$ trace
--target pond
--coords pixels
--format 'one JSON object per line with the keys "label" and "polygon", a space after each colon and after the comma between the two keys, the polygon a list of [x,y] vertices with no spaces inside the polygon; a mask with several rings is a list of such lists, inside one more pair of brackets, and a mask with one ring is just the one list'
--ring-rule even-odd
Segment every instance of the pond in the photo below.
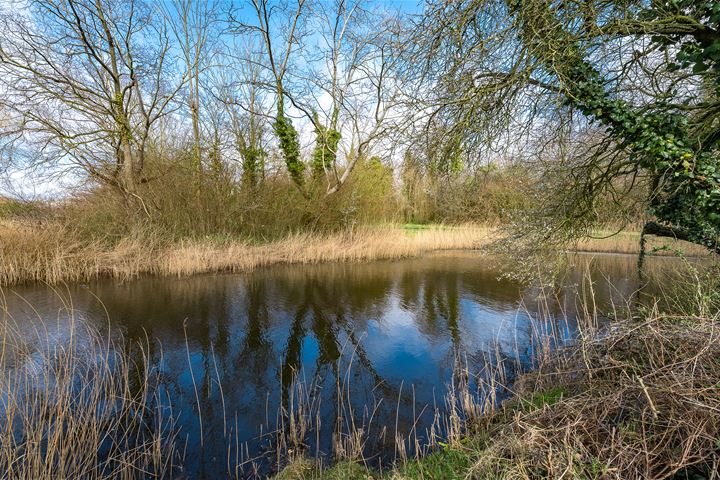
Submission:
{"label": "pond", "polygon": [[[391,462],[400,455],[396,436],[407,438],[407,452],[412,453],[414,440],[424,444],[438,413],[445,408],[445,396],[458,364],[476,373],[486,364],[509,358],[519,368],[530,368],[539,330],[552,331],[556,342],[573,338],[577,313],[584,305],[575,292],[588,289],[592,280],[595,306],[605,312],[637,291],[636,257],[617,255],[572,255],[569,275],[541,302],[540,289],[501,278],[495,262],[471,252],[446,252],[415,259],[357,264],[331,264],[276,266],[245,274],[200,275],[187,278],[144,277],[128,283],[106,280],[54,289],[44,286],[18,287],[4,292],[8,312],[16,319],[40,317],[46,342],[61,344],[68,341],[70,319],[62,305],[71,298],[74,320],[94,324],[103,331],[146,345],[153,366],[159,370],[163,400],[171,404],[183,456],[184,473],[190,478],[221,478],[271,472],[276,464],[274,450],[280,407],[304,403],[311,425],[304,441],[310,453],[328,457],[348,425],[362,430],[364,455],[376,464]],[[679,261],[665,258],[648,258],[648,269],[673,269]],[[21,328],[38,329],[30,320]]]}

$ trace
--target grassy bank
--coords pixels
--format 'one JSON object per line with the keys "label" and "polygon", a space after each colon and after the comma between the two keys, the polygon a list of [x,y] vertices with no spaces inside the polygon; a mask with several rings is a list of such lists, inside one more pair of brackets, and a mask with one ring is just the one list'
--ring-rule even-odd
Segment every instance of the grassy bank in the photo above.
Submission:
{"label": "grassy bank", "polygon": [[[594,232],[593,237],[579,241],[573,246],[573,250],[582,252],[603,253],[638,254],[640,250],[640,233],[636,231],[625,231],[619,232],[608,230],[601,230]],[[670,238],[647,236],[646,251],[661,255],[674,255],[680,253],[685,256],[709,256],[708,250],[701,246],[680,240]]]}

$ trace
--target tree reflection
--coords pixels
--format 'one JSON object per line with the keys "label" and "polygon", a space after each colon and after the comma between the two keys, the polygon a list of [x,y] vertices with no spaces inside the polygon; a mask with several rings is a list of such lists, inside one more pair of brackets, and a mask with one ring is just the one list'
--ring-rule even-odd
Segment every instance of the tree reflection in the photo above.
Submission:
{"label": "tree reflection", "polygon": [[[153,368],[161,372],[161,382],[183,434],[191,455],[186,466],[196,476],[224,478],[227,468],[227,444],[230,437],[239,444],[246,442],[250,456],[261,453],[264,444],[257,435],[270,429],[281,404],[286,406],[295,375],[302,374],[306,382],[319,387],[323,433],[319,437],[326,452],[333,433],[342,428],[340,402],[352,403],[352,411],[362,417],[365,404],[383,400],[376,414],[374,429],[397,424],[399,429],[423,429],[432,418],[414,416],[433,401],[441,404],[457,353],[466,354],[471,367],[480,370],[486,362],[529,361],[534,350],[532,318],[539,290],[504,279],[481,258],[465,254],[390,262],[275,267],[244,275],[210,275],[181,279],[147,277],[129,283],[101,282],[86,288],[70,287],[74,305],[84,319],[107,331],[107,316],[92,294],[97,293],[110,315],[111,329],[124,333],[123,355],[138,358],[142,352],[151,355]],[[589,265],[597,303],[609,302],[619,293],[605,288],[607,275],[623,291],[636,288],[634,264],[616,265],[619,259],[603,258]],[[557,290],[557,304],[550,304],[550,314],[563,310],[572,320],[572,283],[580,284],[584,276],[577,267]],[[32,302],[51,319],[56,317],[57,306],[45,291],[27,289]],[[205,443],[199,442],[199,413],[204,425]],[[525,300],[529,313],[517,310],[520,300]],[[548,327],[562,329],[572,336],[572,326]]]}

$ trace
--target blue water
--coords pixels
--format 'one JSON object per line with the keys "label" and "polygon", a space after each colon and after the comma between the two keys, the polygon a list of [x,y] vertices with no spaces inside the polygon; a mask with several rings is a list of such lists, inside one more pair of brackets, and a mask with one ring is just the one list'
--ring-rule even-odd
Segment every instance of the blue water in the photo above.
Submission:
{"label": "blue water", "polygon": [[62,345],[69,320],[59,298],[72,299],[75,319],[122,337],[128,356],[137,342],[147,345],[153,367],[161,371],[160,397],[170,406],[179,432],[177,444],[184,453],[183,470],[177,473],[192,478],[221,478],[271,473],[278,466],[275,452],[280,405],[297,399],[297,377],[309,394],[313,425],[305,441],[308,452],[329,459],[333,453],[333,437],[345,431],[351,417],[366,433],[365,455],[376,465],[387,465],[397,457],[395,434],[413,435],[424,441],[437,411],[441,413],[457,357],[472,375],[488,363],[504,360],[514,368],[531,368],[539,331],[552,332],[557,341],[569,341],[574,335],[579,289],[593,281],[599,308],[604,309],[636,290],[635,257],[575,258],[577,265],[542,304],[549,310],[541,316],[538,302],[541,291],[536,286],[503,279],[492,261],[472,253],[445,253],[417,259],[356,264],[272,267],[248,274],[204,275],[185,278],[144,278],[124,283],[110,280],[61,288],[59,294],[44,286],[21,287],[6,293],[8,308],[15,319],[34,316],[31,304],[47,326],[47,335]]}

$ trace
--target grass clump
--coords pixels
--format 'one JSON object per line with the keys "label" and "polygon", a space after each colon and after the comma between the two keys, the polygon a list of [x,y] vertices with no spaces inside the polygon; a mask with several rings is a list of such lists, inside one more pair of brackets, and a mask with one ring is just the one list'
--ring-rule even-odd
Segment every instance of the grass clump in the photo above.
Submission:
{"label": "grass clump", "polygon": [[[523,376],[519,395],[537,399],[539,390],[543,399],[552,398],[557,401],[544,402],[541,408],[513,410],[512,415],[502,412],[490,441],[468,473],[481,478],[557,478],[565,474],[572,478],[671,478],[680,472],[692,470],[705,474],[715,471],[720,461],[720,342],[720,318],[692,318],[692,323],[678,322],[682,318],[655,313],[646,318],[614,325],[611,333],[601,338],[586,341],[554,354],[545,371]],[[558,398],[559,387],[576,393]]]}
{"label": "grass clump", "polygon": [[341,480],[345,479],[360,480],[389,480],[412,479],[444,479],[448,480],[465,478],[475,459],[474,451],[467,449],[462,449],[455,447],[448,447],[440,451],[436,452],[419,459],[399,464],[396,468],[383,472],[368,468],[365,464],[348,461],[342,461],[330,467],[317,466],[314,462],[306,459],[299,459],[291,463],[275,476],[274,480]]}
{"label": "grass clump", "polygon": [[363,465],[350,461],[342,461],[328,468],[324,468],[318,465],[314,462],[305,458],[297,458],[289,464],[275,476],[275,480],[302,480],[313,479],[336,480],[350,479],[367,480],[377,479],[376,474]]}
{"label": "grass clump", "polygon": [[397,479],[462,479],[466,477],[467,473],[472,466],[475,460],[474,452],[470,448],[452,447],[447,446],[442,450],[431,454],[419,460],[407,462],[399,466],[394,470],[386,474],[384,478]]}

